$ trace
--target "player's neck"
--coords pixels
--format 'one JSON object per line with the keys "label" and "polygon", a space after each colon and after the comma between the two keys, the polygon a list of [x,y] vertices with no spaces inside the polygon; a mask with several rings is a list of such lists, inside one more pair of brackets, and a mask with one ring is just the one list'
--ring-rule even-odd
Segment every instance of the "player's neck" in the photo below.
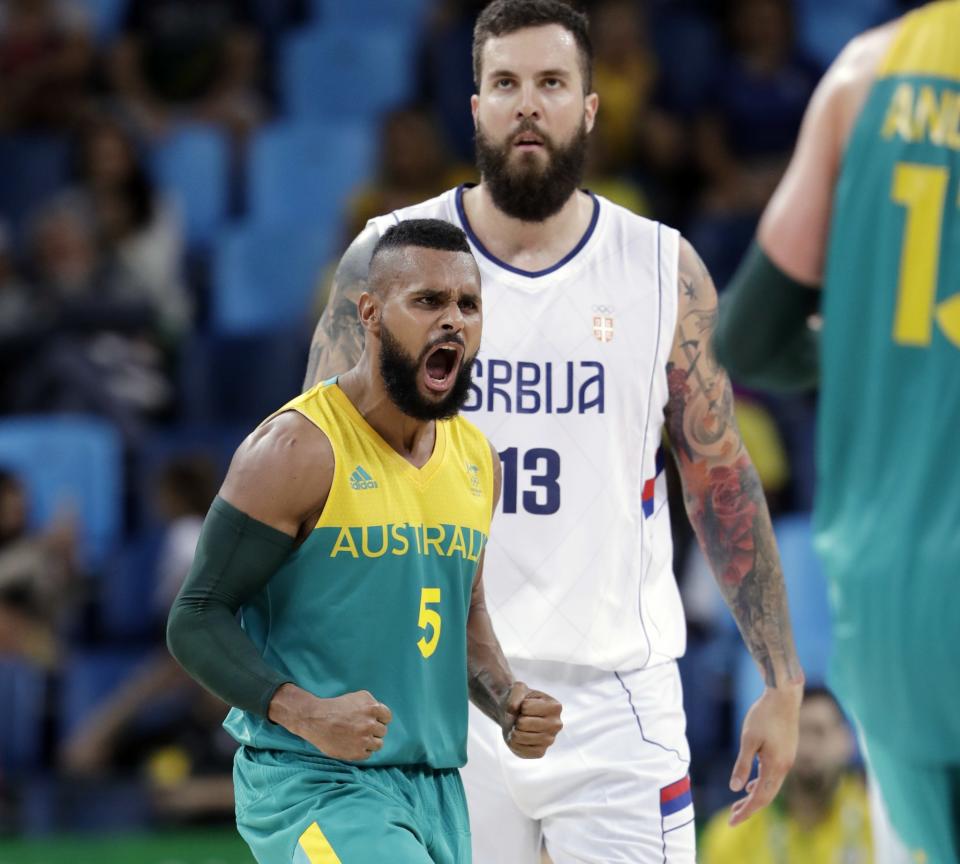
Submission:
{"label": "player's neck", "polygon": [[557,213],[542,222],[528,222],[509,216],[496,206],[486,186],[482,183],[464,191],[463,198],[464,211],[471,228],[485,248],[498,259],[518,269],[534,272],[549,268],[559,262],[575,248],[589,227],[594,211],[594,200],[585,193],[576,190]]}
{"label": "player's neck", "polygon": [[380,376],[373,374],[373,365],[365,352],[358,365],[338,378],[338,385],[364,419],[392,449],[417,468],[422,468],[430,458],[434,449],[436,430],[435,420],[417,420],[402,412],[390,398]]}

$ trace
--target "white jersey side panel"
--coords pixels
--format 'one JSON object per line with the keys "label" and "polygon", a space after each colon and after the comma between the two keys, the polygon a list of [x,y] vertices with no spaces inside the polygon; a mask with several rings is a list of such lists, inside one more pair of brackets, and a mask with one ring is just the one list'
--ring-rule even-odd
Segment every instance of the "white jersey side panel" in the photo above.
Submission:
{"label": "white jersey side panel", "polygon": [[685,648],[684,616],[672,568],[672,546],[661,445],[667,390],[666,365],[676,329],[679,234],[597,197],[593,223],[578,247],[554,268],[531,275],[496,260],[472,233],[459,203],[461,191],[454,189],[432,200],[374,220],[381,231],[403,218],[442,218],[466,229],[482,275],[484,322],[482,346],[474,367],[474,385],[464,411],[502,454],[503,488],[485,559],[485,597],[507,657],[567,662],[612,670],[636,669],[679,657]]}

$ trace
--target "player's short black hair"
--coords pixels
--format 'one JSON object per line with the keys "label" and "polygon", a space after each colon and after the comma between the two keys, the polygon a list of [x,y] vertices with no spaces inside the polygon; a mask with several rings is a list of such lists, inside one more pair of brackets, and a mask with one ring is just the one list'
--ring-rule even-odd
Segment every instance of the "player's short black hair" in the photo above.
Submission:
{"label": "player's short black hair", "polygon": [[573,35],[579,50],[584,92],[589,93],[592,88],[593,49],[589,34],[589,22],[587,16],[563,0],[493,0],[479,15],[474,27],[472,53],[475,87],[480,88],[483,46],[489,38],[502,36],[525,28],[558,24]]}
{"label": "player's short black hair", "polygon": [[472,253],[464,231],[452,223],[437,219],[409,219],[392,226],[380,236],[371,256],[371,262],[381,251],[412,246],[446,251]]}

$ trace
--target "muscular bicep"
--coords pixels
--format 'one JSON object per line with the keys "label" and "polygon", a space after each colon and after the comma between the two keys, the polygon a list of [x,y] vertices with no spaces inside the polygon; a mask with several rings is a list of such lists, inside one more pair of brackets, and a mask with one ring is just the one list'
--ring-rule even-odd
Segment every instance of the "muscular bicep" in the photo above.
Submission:
{"label": "muscular bicep", "polygon": [[704,460],[722,462],[736,458],[743,446],[735,420],[732,390],[728,376],[713,355],[712,340],[717,318],[717,295],[712,279],[698,254],[686,240],[681,240],[678,283],[678,318],[674,340],[667,366],[669,396],[666,411],[667,430],[685,487],[697,469],[696,465]]}
{"label": "muscular bicep", "polygon": [[833,192],[848,140],[875,78],[877,68],[896,32],[897,21],[857,37],[847,45],[821,80],[806,110],[796,147],[786,172],[763,214],[758,231],[759,244],[771,260],[791,278],[808,285],[821,285],[829,234]]}
{"label": "muscular bicep", "polygon": [[370,258],[379,237],[376,227],[370,224],[358,236],[343,255],[336,271],[328,301],[314,331],[304,383],[304,391],[320,381],[344,373],[358,362],[363,348],[363,331],[357,312],[357,300],[366,289]]}
{"label": "muscular bicep", "polygon": [[333,450],[327,437],[306,418],[294,411],[288,411],[269,420],[251,434],[237,449],[219,494],[223,499],[247,516],[293,537],[301,537],[310,530],[322,511],[332,482],[334,467]]}
{"label": "muscular bicep", "polygon": [[764,212],[758,231],[759,244],[774,263],[793,279],[808,285],[820,285],[822,279],[829,227],[833,187],[839,162],[839,149],[836,139],[837,131],[832,122],[831,88],[825,79],[818,88],[808,106],[796,147],[786,171]]}

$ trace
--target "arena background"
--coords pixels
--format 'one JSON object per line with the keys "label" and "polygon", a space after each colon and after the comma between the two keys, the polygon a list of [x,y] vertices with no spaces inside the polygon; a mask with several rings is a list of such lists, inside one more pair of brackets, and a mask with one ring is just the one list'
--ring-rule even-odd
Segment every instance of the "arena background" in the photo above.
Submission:
{"label": "arena background", "polygon": [[[230,742],[218,728],[223,706],[202,697],[167,660],[161,636],[165,612],[189,561],[199,524],[234,448],[248,428],[299,390],[310,336],[337,256],[369,217],[472,179],[470,28],[482,1],[432,0],[0,0],[0,864],[227,863],[253,860],[231,827]],[[723,289],[789,156],[805,105],[820,74],[850,35],[905,11],[895,0],[604,0],[590,4],[601,107],[585,185],[640,213],[680,227],[700,251]],[[730,800],[726,788],[739,721],[760,683],[679,511],[675,514],[676,565],[689,616],[689,650],[681,665],[688,702],[696,807],[701,822]],[[821,680],[830,651],[823,578],[809,546],[814,395],[780,400],[741,392],[739,418],[775,514],[802,660],[810,680]]]}

